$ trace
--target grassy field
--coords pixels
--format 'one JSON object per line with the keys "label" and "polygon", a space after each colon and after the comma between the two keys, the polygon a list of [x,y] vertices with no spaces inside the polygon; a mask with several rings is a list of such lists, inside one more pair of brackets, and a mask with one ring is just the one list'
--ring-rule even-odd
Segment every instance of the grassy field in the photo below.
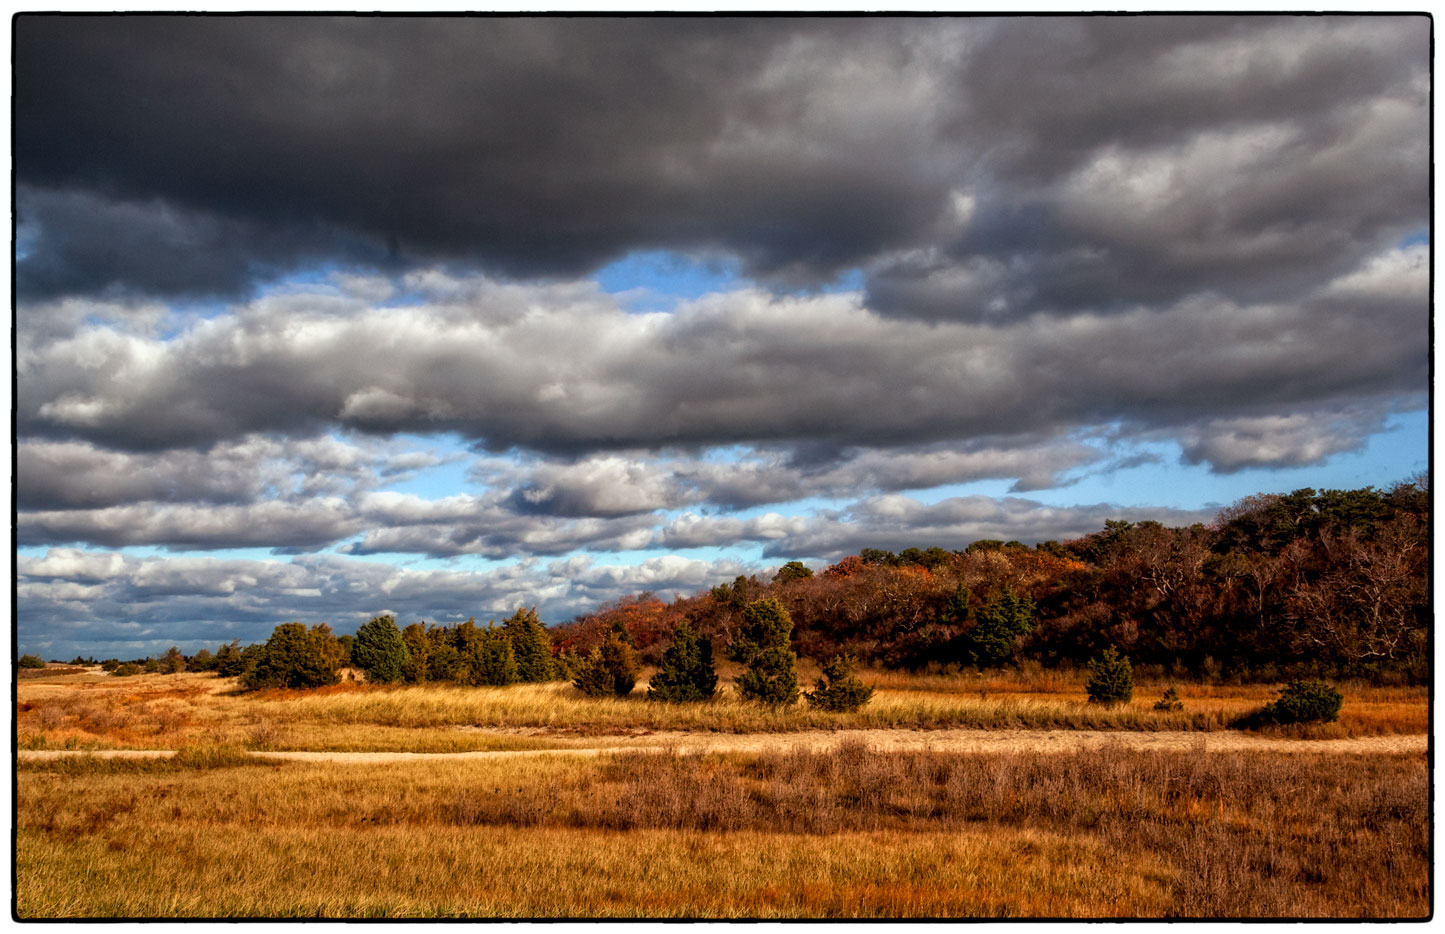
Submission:
{"label": "grassy field", "polygon": [[21,917],[307,916],[986,917],[1419,917],[1429,909],[1428,772],[1424,757],[1117,753],[1047,757],[877,753],[846,746],[829,754],[675,757],[623,753],[595,760],[555,757],[336,767],[198,756],[187,762],[69,760],[20,768],[17,901]]}
{"label": "grassy field", "polygon": [[[1151,709],[1166,685],[1139,684],[1132,703],[1112,709],[1087,704],[1082,675],[916,677],[871,671],[864,678],[879,685],[871,703],[855,714],[815,712],[803,704],[776,710],[737,700],[727,689],[712,703],[674,706],[648,702],[640,685],[628,699],[588,699],[566,682],[478,689],[448,685],[384,686],[350,683],[309,691],[238,692],[234,680],[199,674],[134,676],[64,675],[19,684],[19,744],[22,749],[176,748],[189,745],[237,744],[259,749],[443,752],[557,747],[572,737],[667,731],[750,733],[811,730],[985,728],[1215,731],[1275,697],[1273,685],[1178,684],[1185,710],[1164,714]],[[1346,700],[1339,723],[1314,731],[1321,736],[1367,736],[1428,731],[1428,691],[1424,688],[1383,688],[1345,684]]]}
{"label": "grassy field", "polygon": [[[1141,684],[1130,706],[1105,711],[1085,705],[1081,677],[1036,672],[995,677],[868,675],[880,687],[871,705],[853,716],[766,710],[725,697],[706,705],[675,707],[643,700],[588,701],[566,684],[496,688],[339,686],[314,692],[236,693],[233,682],[205,675],[110,677],[79,673],[28,679],[18,684],[21,749],[180,748],[174,760],[21,760],[17,767],[16,906],[21,917],[1390,917],[1420,917],[1429,911],[1429,771],[1425,755],[1326,755],[1302,739],[1294,753],[1094,752],[1073,754],[882,752],[848,741],[832,751],[707,754],[632,753],[362,764],[257,761],[247,753],[258,749],[437,751],[547,749],[659,731],[757,732],[948,727],[1215,731],[1275,696],[1272,686],[1179,685],[1184,714],[1156,714],[1150,707],[1165,685]],[[1346,685],[1341,722],[1308,735],[1387,736],[1428,730],[1428,695],[1424,690]]]}

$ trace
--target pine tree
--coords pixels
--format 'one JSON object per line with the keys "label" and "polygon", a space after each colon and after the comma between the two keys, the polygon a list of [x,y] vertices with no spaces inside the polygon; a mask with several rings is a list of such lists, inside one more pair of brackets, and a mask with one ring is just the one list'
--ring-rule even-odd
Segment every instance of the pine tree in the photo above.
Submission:
{"label": "pine tree", "polygon": [[718,680],[713,662],[711,641],[703,637],[688,622],[682,622],[673,634],[673,645],[663,653],[660,670],[650,680],[647,699],[671,702],[691,702],[711,699],[715,694]]}
{"label": "pine tree", "polygon": [[186,665],[186,659],[177,646],[170,646],[159,661],[160,665],[159,672],[166,674],[178,673],[184,670]]}
{"label": "pine tree", "polygon": [[796,655],[791,648],[792,620],[784,607],[775,599],[767,598],[747,604],[743,609],[741,630],[729,645],[729,657],[744,664],[746,668],[735,681],[741,697],[776,705],[788,705],[796,702],[799,696],[796,672]]}
{"label": "pine tree", "polygon": [[1164,712],[1171,712],[1182,711],[1184,707],[1183,701],[1179,698],[1177,690],[1174,685],[1170,685],[1153,707],[1154,710]]}
{"label": "pine tree", "polygon": [[385,615],[373,618],[358,629],[352,646],[351,657],[354,665],[363,669],[369,682],[380,683],[390,683],[402,680],[408,657],[408,650],[393,616]]}
{"label": "pine tree", "polygon": [[216,670],[221,677],[239,677],[245,672],[247,665],[238,638],[230,643],[221,645],[216,654]]}
{"label": "pine tree", "polygon": [[430,656],[431,645],[426,633],[425,626],[421,623],[413,623],[404,628],[400,634],[407,650],[407,660],[403,668],[403,679],[410,683],[424,683],[431,677]]}
{"label": "pine tree", "polygon": [[1035,608],[1031,598],[1016,596],[1011,588],[1006,587],[1000,598],[979,611],[977,624],[967,639],[968,661],[978,667],[999,666],[1013,659],[1015,639],[1032,631]]}
{"label": "pine tree", "polygon": [[546,682],[556,679],[556,667],[553,662],[550,635],[533,608],[519,608],[502,626],[511,641],[519,680],[526,682]]}
{"label": "pine tree", "polygon": [[261,647],[254,665],[244,673],[242,683],[248,689],[271,687],[306,688],[337,683],[340,660],[340,648],[328,625],[318,624],[309,630],[301,623],[287,623],[276,627],[270,639]]}
{"label": "pine tree", "polygon": [[805,694],[808,704],[817,709],[834,712],[850,712],[858,710],[871,698],[874,689],[853,675],[857,667],[857,660],[850,654],[836,655],[822,666],[822,676],[815,681],[815,692]]}
{"label": "pine tree", "polygon": [[1109,705],[1125,703],[1131,700],[1133,690],[1132,667],[1128,658],[1120,655],[1114,647],[1110,646],[1100,656],[1087,662],[1090,676],[1086,686],[1089,702]]}
{"label": "pine tree", "polygon": [[634,648],[614,633],[598,648],[593,650],[584,661],[573,684],[588,697],[617,696],[628,696],[635,685],[639,671]]}
{"label": "pine tree", "polygon": [[207,648],[201,648],[186,662],[186,672],[202,672],[214,670],[216,666],[216,658]]}
{"label": "pine tree", "polygon": [[483,630],[469,621],[458,628],[461,636],[459,643],[458,681],[465,684],[476,685],[503,686],[517,682],[517,667],[511,641],[504,631],[490,624]]}

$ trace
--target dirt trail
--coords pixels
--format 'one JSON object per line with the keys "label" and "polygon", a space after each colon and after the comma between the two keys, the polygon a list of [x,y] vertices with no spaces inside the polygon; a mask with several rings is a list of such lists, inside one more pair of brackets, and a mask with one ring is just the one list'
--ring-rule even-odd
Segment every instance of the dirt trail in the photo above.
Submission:
{"label": "dirt trail", "polygon": [[[257,752],[252,755],[269,759],[347,763],[379,763],[429,760],[564,755],[591,755],[627,751],[675,751],[682,754],[735,752],[752,753],[798,749],[826,751],[847,742],[861,742],[879,751],[998,752],[1063,753],[1105,748],[1150,751],[1240,752],[1245,751],[1344,754],[1426,753],[1430,737],[1422,734],[1381,736],[1325,740],[1292,740],[1229,732],[1147,732],[1009,730],[1005,731],[965,730],[846,730],[757,734],[731,734],[660,732],[637,737],[599,737],[580,744],[555,749],[434,753],[382,752]],[[91,753],[100,756],[167,756],[174,752],[161,750],[116,750]],[[87,753],[50,750],[19,752],[21,759],[42,759]]]}

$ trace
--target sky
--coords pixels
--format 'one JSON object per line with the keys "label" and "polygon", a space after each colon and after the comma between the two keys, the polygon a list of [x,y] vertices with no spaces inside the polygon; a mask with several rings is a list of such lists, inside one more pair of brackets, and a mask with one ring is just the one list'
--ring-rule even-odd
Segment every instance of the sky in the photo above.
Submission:
{"label": "sky", "polygon": [[1251,493],[1389,485],[1428,469],[1430,277],[1430,20],[1422,16],[670,18],[21,17],[14,20],[16,567],[18,649],[51,657],[131,657],[263,640],[282,621],[325,622],[341,633],[384,611],[405,623],[497,619],[530,605],[553,624],[630,593],[682,594],[798,559],[818,569],[862,548],[964,547],[976,539],[1070,540],[1118,519],[1188,525]]}

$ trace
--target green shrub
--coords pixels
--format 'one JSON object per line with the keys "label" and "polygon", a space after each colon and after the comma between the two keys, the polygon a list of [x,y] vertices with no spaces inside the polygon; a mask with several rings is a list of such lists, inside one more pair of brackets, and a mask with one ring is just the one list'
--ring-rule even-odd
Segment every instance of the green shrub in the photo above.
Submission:
{"label": "green shrub", "polygon": [[614,632],[599,648],[593,650],[582,663],[573,684],[588,697],[628,696],[635,686],[639,671],[634,648]]}
{"label": "green shrub", "polygon": [[[1011,588],[1006,587],[999,599],[987,605],[978,612],[976,626],[966,639],[968,663],[980,667],[999,666],[1012,660],[1017,638],[1032,631],[1036,606],[1029,597],[1015,595]],[[960,592],[966,602],[968,592],[961,587]]]}
{"label": "green shrub", "polygon": [[805,694],[808,703],[812,708],[833,712],[850,712],[858,710],[871,699],[874,689],[854,676],[857,666],[857,660],[850,654],[836,655],[822,666],[822,677],[816,680],[814,692]]}
{"label": "green shrub", "polygon": [[[400,681],[403,677],[408,658],[408,649],[392,615],[374,617],[358,629],[351,647],[351,659],[353,664],[366,672],[367,681],[377,683],[390,683]],[[338,650],[338,661],[342,654]]]}
{"label": "green shrub", "polygon": [[777,571],[773,579],[773,583],[785,583],[800,580],[812,579],[814,572],[800,561],[793,560],[786,563]]}
{"label": "green shrub", "polygon": [[223,677],[238,677],[243,675],[248,667],[247,660],[240,646],[239,639],[220,646],[216,654],[216,672]]}
{"label": "green shrub", "polygon": [[520,608],[503,623],[502,629],[510,639],[515,659],[518,679],[524,682],[546,682],[556,679],[557,671],[553,661],[550,635],[533,608]]}
{"label": "green shrub", "polygon": [[319,624],[308,630],[303,623],[294,622],[276,626],[272,635],[260,650],[253,666],[242,675],[242,684],[246,689],[255,689],[273,687],[304,688],[337,684],[341,655],[340,648],[328,625]]}
{"label": "green shrub", "polygon": [[1090,703],[1110,705],[1126,703],[1132,699],[1133,687],[1132,667],[1127,657],[1119,655],[1116,649],[1111,646],[1099,657],[1089,661],[1087,665],[1090,675],[1086,688]]}
{"label": "green shrub", "polygon": [[401,631],[401,637],[407,651],[407,659],[403,667],[402,678],[409,683],[424,683],[432,677],[431,662],[431,642],[428,638],[426,628],[422,623],[411,623]]}
{"label": "green shrub", "polygon": [[703,637],[687,622],[678,625],[673,637],[673,645],[663,653],[660,670],[650,680],[647,699],[671,702],[691,702],[711,699],[715,694],[718,680],[713,662],[711,641]]}
{"label": "green shrub", "polygon": [[207,648],[200,648],[186,663],[186,672],[204,672],[214,670],[217,664],[216,658]]}
{"label": "green shrub", "polygon": [[42,669],[46,667],[45,661],[36,655],[31,654],[21,655],[18,661],[18,667],[25,669]]}
{"label": "green shrub", "polygon": [[123,663],[116,666],[110,674],[121,677],[139,675],[142,671],[142,667],[133,663]]}
{"label": "green shrub", "polygon": [[1182,701],[1179,697],[1176,688],[1171,684],[1166,690],[1158,701],[1153,705],[1153,709],[1157,711],[1166,712],[1183,711],[1184,706]]}
{"label": "green shrub", "polygon": [[1266,723],[1286,724],[1336,721],[1343,702],[1343,695],[1327,683],[1317,680],[1294,680],[1282,689],[1278,698],[1264,706],[1258,713],[1258,718]]}
{"label": "green shrub", "polygon": [[160,673],[173,674],[186,670],[186,659],[177,646],[171,646],[158,661]]}
{"label": "green shrub", "polygon": [[747,666],[735,681],[740,697],[774,705],[789,705],[798,701],[799,693],[796,672],[796,655],[791,648],[792,620],[784,607],[775,599],[767,598],[747,604],[743,609],[741,630],[728,646],[729,657]]}
{"label": "green shrub", "polygon": [[472,685],[505,686],[518,681],[517,663],[511,641],[503,630],[489,624],[486,629],[482,629],[469,622],[459,627],[457,679],[460,683]]}

